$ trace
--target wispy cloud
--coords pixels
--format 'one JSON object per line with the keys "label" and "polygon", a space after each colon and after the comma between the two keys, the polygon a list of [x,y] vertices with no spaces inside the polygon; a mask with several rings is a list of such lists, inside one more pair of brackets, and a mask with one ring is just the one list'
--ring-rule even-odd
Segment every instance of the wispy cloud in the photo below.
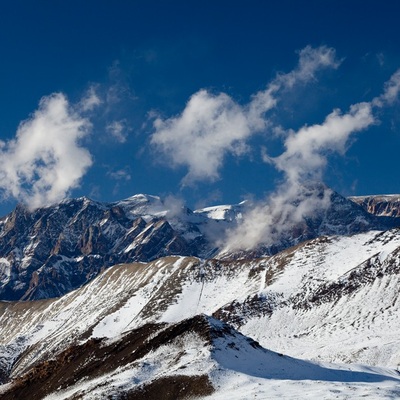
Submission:
{"label": "wispy cloud", "polygon": [[17,130],[15,139],[0,143],[0,187],[4,197],[12,197],[24,203],[31,208],[34,208],[61,200],[68,194],[70,190],[78,186],[81,178],[92,164],[92,159],[89,151],[80,145],[80,141],[89,134],[91,127],[89,120],[81,116],[82,106],[75,109],[70,105],[66,97],[60,93],[55,93],[41,99],[39,107],[30,118],[21,123]]}
{"label": "wispy cloud", "polygon": [[111,110],[116,104],[120,104],[124,102],[124,101],[135,100],[136,97],[129,83],[127,73],[121,67],[119,60],[115,60],[112,65],[109,69],[108,78],[108,82],[105,86],[105,101],[107,105]]}
{"label": "wispy cloud", "polygon": [[110,171],[106,174],[109,176],[114,180],[119,181],[130,181],[131,179],[131,175],[128,169],[120,169],[115,171]]}
{"label": "wispy cloud", "polygon": [[253,206],[244,216],[238,227],[227,232],[227,236],[220,243],[225,251],[240,250],[249,250],[261,244],[271,245],[277,242],[296,224],[313,215],[320,210],[327,209],[330,204],[331,190],[315,184],[321,182],[328,155],[330,153],[336,152],[343,153],[350,137],[353,133],[365,129],[375,122],[372,112],[371,103],[359,103],[351,107],[348,113],[342,114],[337,110],[328,115],[323,123],[310,126],[305,126],[296,132],[291,131],[284,141],[285,150],[280,156],[273,158],[263,157],[284,174],[284,179],[274,192],[264,201]]}
{"label": "wispy cloud", "polygon": [[112,193],[114,195],[118,195],[122,186],[124,186],[129,182],[130,182],[132,178],[128,167],[120,169],[109,171],[107,172],[107,176],[108,176],[114,181],[114,185]]}
{"label": "wispy cloud", "polygon": [[108,69],[107,79],[103,82],[92,83],[79,103],[79,109],[88,115],[93,123],[101,141],[108,141],[111,139],[116,142],[122,144],[126,143],[129,134],[132,130],[132,125],[131,121],[133,101],[137,99],[130,85],[127,72],[120,67],[120,62],[116,59]]}
{"label": "wispy cloud", "polygon": [[165,158],[173,167],[182,166],[187,167],[188,172],[181,182],[185,185],[201,180],[217,181],[226,154],[241,156],[249,151],[248,139],[253,135],[266,129],[269,122],[265,114],[277,105],[278,99],[277,95],[280,90],[293,88],[297,83],[304,83],[315,79],[318,71],[325,68],[337,68],[340,62],[336,59],[335,50],[324,46],[315,49],[308,46],[299,52],[299,63],[294,70],[286,74],[279,74],[265,89],[253,95],[250,102],[245,105],[240,105],[225,93],[213,94],[206,90],[200,90],[191,97],[182,113],[178,116],[165,119],[159,117],[154,120],[154,132],[151,138],[151,143]]}
{"label": "wispy cloud", "polygon": [[91,85],[81,100],[79,105],[82,111],[92,111],[103,103],[103,101],[100,97],[98,93],[98,85]]}
{"label": "wispy cloud", "polygon": [[307,46],[299,51],[299,59],[297,67],[292,72],[279,74],[275,79],[272,85],[282,86],[287,88],[291,88],[300,83],[306,83],[310,81],[315,81],[317,72],[324,68],[337,69],[340,65],[342,61],[337,58],[335,49],[326,46],[322,46],[315,48]]}
{"label": "wispy cloud", "polygon": [[400,91],[400,70],[397,70],[385,84],[384,91],[381,96],[375,98],[372,102],[373,105],[377,107],[383,107],[388,105],[392,105],[394,102],[398,100],[398,96]]}
{"label": "wispy cloud", "polygon": [[128,126],[126,119],[121,119],[123,120],[116,120],[109,123],[106,127],[106,131],[111,134],[111,135],[116,141],[120,143],[124,143],[127,141],[127,137],[131,129]]}
{"label": "wispy cloud", "polygon": [[322,180],[322,173],[327,162],[327,154],[335,152],[343,154],[345,152],[349,137],[353,133],[364,129],[373,124],[375,120],[372,114],[372,107],[370,103],[359,103],[350,107],[349,113],[342,114],[338,109],[328,115],[323,123],[303,127],[296,132],[290,131],[284,142],[285,150],[279,157],[269,159],[277,169],[285,173],[286,179],[293,184],[299,182],[309,180]]}

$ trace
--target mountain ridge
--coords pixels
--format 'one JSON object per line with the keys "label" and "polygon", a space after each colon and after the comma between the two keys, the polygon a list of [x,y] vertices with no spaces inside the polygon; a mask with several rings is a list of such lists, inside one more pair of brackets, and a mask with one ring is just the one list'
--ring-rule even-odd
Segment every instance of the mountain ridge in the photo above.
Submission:
{"label": "mountain ridge", "polygon": [[[85,197],[65,200],[57,204],[32,211],[20,205],[10,214],[0,219],[0,299],[11,300],[23,300],[58,297],[90,281],[104,269],[116,264],[137,261],[147,262],[168,255],[194,256],[204,258],[217,257],[221,249],[215,244],[222,241],[227,231],[238,230],[252,205],[245,202],[235,205],[216,206],[193,211],[180,204],[167,204],[156,196],[139,194],[117,202],[105,203],[96,202]],[[350,234],[375,229],[384,230],[399,224],[400,219],[372,215],[356,204],[332,191],[330,208],[306,218],[301,222],[289,227],[275,242],[258,246],[252,251],[220,254],[220,257],[250,257],[274,254],[297,243],[326,234]]]}
{"label": "mountain ridge", "polygon": [[368,212],[374,215],[380,216],[399,217],[400,215],[400,194],[391,194],[389,195],[378,195],[356,196],[349,197],[349,201],[350,200],[361,206]]}

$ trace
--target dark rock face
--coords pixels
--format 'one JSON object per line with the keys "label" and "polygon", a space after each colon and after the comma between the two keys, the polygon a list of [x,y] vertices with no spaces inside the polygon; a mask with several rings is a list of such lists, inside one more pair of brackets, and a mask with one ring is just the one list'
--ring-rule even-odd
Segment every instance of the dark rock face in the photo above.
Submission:
{"label": "dark rock face", "polygon": [[234,301],[219,309],[213,313],[213,317],[230,324],[238,329],[251,318],[255,316],[271,316],[275,308],[276,298],[271,299],[257,294],[246,299],[242,302]]}
{"label": "dark rock face", "polygon": [[305,224],[308,229],[305,229],[302,241],[318,237],[324,235],[349,235],[364,232],[371,230],[386,230],[400,225],[400,220],[386,216],[376,216],[372,215],[359,205],[332,191],[330,205],[328,209],[324,211],[320,211],[316,210],[314,215],[310,218],[305,219]]}

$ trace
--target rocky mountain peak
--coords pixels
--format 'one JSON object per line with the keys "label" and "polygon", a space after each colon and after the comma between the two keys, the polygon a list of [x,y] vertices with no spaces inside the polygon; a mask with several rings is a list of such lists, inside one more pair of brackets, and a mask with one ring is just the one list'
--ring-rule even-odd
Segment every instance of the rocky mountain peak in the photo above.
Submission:
{"label": "rocky mountain peak", "polygon": [[[251,207],[250,203],[209,207],[194,212],[180,204],[175,205],[167,203],[156,196],[138,194],[123,200],[111,203],[100,203],[84,197],[65,200],[57,204],[32,211],[20,205],[11,213],[0,220],[0,299],[10,300],[19,299],[35,299],[59,296],[79,287],[95,277],[102,270],[116,264],[137,261],[145,262],[169,255],[196,256],[206,258],[220,254],[215,240],[222,242],[228,228],[240,230],[241,224]],[[326,209],[316,210],[313,214],[285,230],[274,243],[262,244],[250,251],[222,255],[226,257],[242,258],[273,254],[288,247],[325,234],[347,235],[372,229],[383,230],[398,225],[398,219],[372,215],[357,204],[330,190],[330,205]],[[321,186],[319,190],[322,196],[328,188]],[[315,195],[316,188],[309,189],[310,195]]]}

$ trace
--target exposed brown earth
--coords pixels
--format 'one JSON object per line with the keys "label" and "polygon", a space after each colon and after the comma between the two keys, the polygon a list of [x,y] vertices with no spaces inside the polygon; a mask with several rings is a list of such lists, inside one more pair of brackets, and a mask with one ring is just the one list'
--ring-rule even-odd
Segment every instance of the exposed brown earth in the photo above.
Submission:
{"label": "exposed brown earth", "polygon": [[215,391],[207,375],[191,376],[183,376],[166,377],[156,380],[141,388],[121,396],[120,400],[175,400],[192,399],[193,397],[210,395]]}

